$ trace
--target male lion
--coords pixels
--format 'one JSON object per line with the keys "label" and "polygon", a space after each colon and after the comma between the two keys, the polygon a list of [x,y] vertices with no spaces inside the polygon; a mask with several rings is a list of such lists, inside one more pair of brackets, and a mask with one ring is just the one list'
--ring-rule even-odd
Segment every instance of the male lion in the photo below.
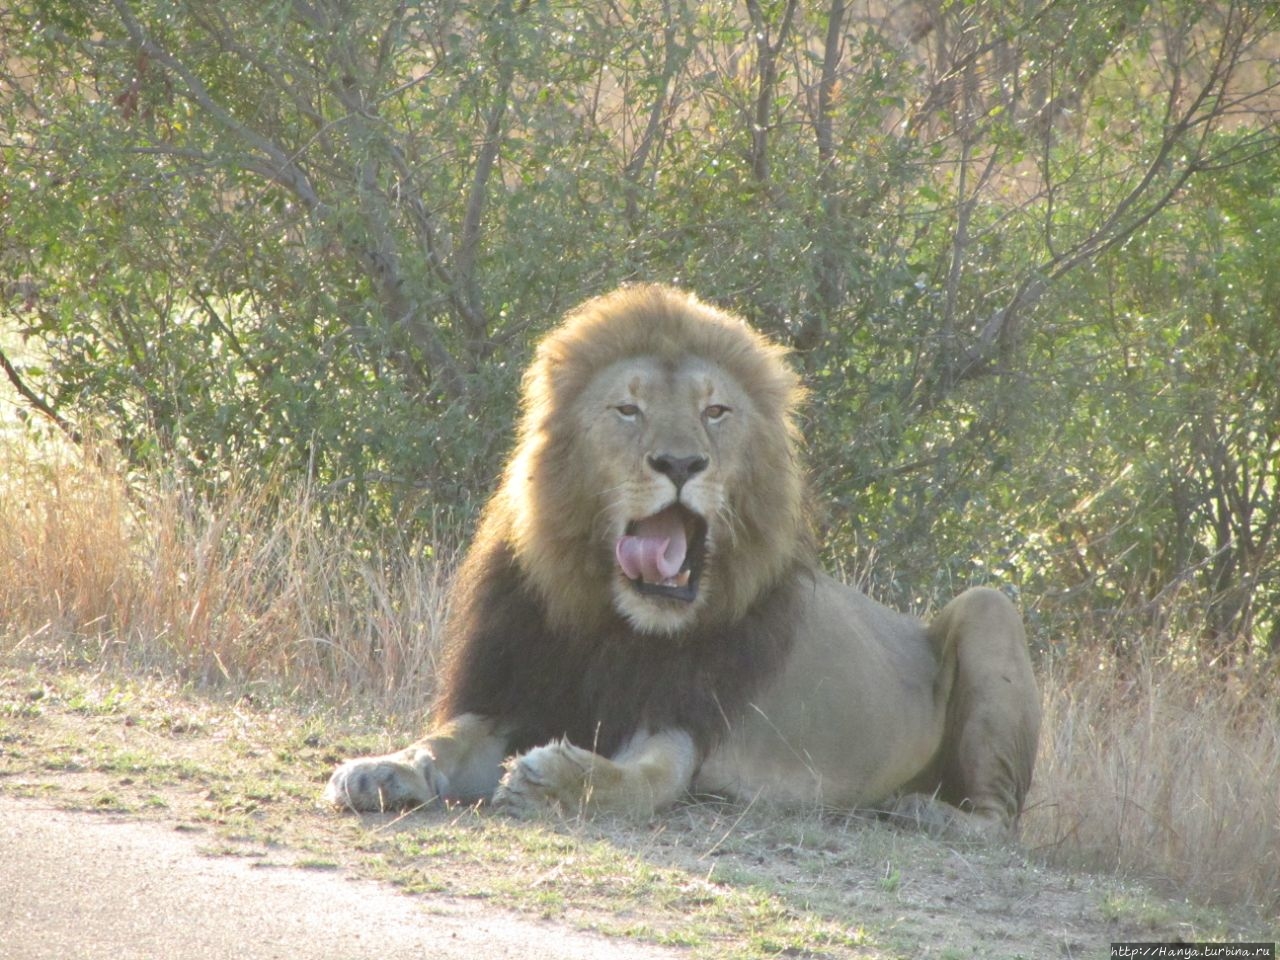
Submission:
{"label": "male lion", "polygon": [[433,728],[423,740],[395,754],[347,761],[331,777],[325,798],[355,811],[406,808],[444,799],[485,800],[519,811],[550,806],[646,815],[689,792],[853,808],[889,801],[932,828],[982,834],[1014,829],[1031,777],[1040,720],[1039,700],[1019,616],[1000,592],[974,588],[956,599],[929,626],[891,611],[815,568],[793,412],[802,392],[781,350],[734,317],[667,287],[637,285],[588,301],[542,341],[524,381],[518,444],[454,585]]}

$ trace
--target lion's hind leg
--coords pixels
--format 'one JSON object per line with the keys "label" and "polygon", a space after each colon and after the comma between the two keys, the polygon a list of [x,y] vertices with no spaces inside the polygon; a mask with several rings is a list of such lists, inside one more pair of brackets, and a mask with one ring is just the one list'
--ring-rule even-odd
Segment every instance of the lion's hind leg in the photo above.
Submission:
{"label": "lion's hind leg", "polygon": [[688,790],[698,762],[697,751],[691,736],[682,730],[669,730],[656,734],[640,733],[610,759],[561,740],[538,747],[510,760],[494,799],[498,807],[518,815],[554,808],[566,812],[588,811],[646,816],[672,803]]}
{"label": "lion's hind leg", "polygon": [[438,798],[469,801],[491,797],[500,779],[507,741],[495,721],[472,714],[465,714],[447,722],[420,741],[396,753],[348,760],[333,773],[325,790],[324,799],[333,805],[356,811],[373,812],[410,809],[430,803]]}
{"label": "lion's hind leg", "polygon": [[[1012,603],[1001,592],[977,587],[962,594],[946,606],[928,630],[943,665],[943,682],[949,681],[949,694],[945,694],[946,725],[938,766],[937,796],[956,808],[948,833],[1014,832],[1030,784],[1039,735],[1041,707],[1021,619]],[[936,821],[924,796],[915,801],[903,798],[915,816]]]}

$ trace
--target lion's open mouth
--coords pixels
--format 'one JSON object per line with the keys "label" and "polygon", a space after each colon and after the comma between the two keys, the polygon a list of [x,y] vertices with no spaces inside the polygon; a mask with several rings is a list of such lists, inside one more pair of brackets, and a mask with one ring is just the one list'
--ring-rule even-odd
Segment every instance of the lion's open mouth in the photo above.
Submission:
{"label": "lion's open mouth", "polygon": [[622,573],[636,590],[647,595],[691,602],[695,599],[706,549],[707,525],[703,518],[679,504],[674,504],[653,515],[629,523],[625,535],[619,538],[615,546],[615,558]]}

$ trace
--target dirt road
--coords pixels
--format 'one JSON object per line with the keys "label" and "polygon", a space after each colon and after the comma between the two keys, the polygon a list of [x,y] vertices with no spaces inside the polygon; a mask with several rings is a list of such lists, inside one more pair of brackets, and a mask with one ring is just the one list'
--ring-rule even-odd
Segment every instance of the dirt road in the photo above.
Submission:
{"label": "dirt road", "polygon": [[0,959],[5,960],[272,960],[404,960],[519,957],[523,960],[596,960],[605,956],[622,960],[650,960],[681,956],[676,952],[607,939],[464,902],[407,897],[372,881],[354,880],[337,871],[307,869],[287,862],[266,866],[259,861],[202,855],[200,834],[106,815],[62,812],[34,802],[0,797]]}

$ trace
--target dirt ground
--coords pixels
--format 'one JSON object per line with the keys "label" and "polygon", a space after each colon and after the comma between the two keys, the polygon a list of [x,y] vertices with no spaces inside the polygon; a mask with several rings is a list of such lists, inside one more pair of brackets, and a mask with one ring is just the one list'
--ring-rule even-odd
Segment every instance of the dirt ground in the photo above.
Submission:
{"label": "dirt ground", "polygon": [[188,960],[195,957],[258,960],[301,957],[328,960],[375,957],[385,960],[473,960],[478,957],[530,960],[594,960],[605,955],[626,960],[655,960],[677,956],[674,951],[609,939],[480,904],[441,898],[409,898],[385,884],[299,866],[286,855],[267,860],[203,856],[200,833],[116,815],[60,811],[37,801],[0,799],[0,848],[6,865],[0,875],[0,956],[6,960]]}
{"label": "dirt ground", "polygon": [[177,957],[471,957],[944,958],[1107,958],[1111,941],[1271,941],[1275,931],[1247,911],[1231,916],[1169,899],[1118,878],[1048,868],[1031,850],[946,844],[856,817],[711,804],[687,804],[645,823],[558,818],[523,823],[472,809],[432,809],[401,817],[353,817],[322,808],[316,802],[328,772],[340,757],[391,746],[404,732],[360,733],[372,723],[304,715],[289,706],[203,700],[151,685],[26,671],[0,673],[0,958]]}

